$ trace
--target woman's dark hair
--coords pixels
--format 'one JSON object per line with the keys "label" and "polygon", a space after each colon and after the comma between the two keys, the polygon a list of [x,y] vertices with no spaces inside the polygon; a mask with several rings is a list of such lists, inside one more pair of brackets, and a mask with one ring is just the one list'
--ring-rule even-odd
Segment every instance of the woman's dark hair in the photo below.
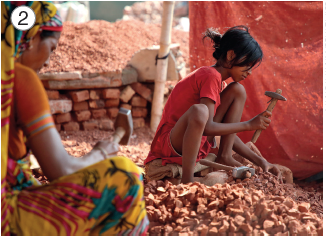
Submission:
{"label": "woman's dark hair", "polygon": [[40,35],[41,39],[43,40],[45,38],[50,37],[54,37],[55,36],[55,32],[54,31],[42,30],[41,34]]}
{"label": "woman's dark hair", "polygon": [[203,41],[207,36],[212,40],[213,44],[214,51],[213,56],[216,60],[222,60],[222,64],[226,62],[227,53],[229,50],[233,50],[236,56],[231,62],[231,68],[234,66],[250,66],[250,69],[258,63],[258,67],[261,62],[263,57],[263,53],[259,45],[254,38],[250,35],[246,26],[240,25],[241,26],[236,26],[229,29],[222,35],[215,29],[211,28],[207,29],[203,37]]}

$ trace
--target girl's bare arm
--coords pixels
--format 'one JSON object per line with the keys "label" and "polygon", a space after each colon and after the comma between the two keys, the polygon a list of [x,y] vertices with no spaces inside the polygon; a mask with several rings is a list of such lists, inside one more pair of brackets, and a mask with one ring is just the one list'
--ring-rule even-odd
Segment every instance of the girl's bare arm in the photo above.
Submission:
{"label": "girl's bare arm", "polygon": [[209,113],[209,118],[206,125],[204,132],[204,136],[221,136],[244,131],[248,131],[260,129],[266,129],[271,120],[269,119],[267,118],[271,116],[270,112],[266,111],[258,115],[252,119],[248,121],[236,123],[218,123],[213,121],[214,115],[214,105],[215,105],[214,101],[208,98],[201,98],[200,102],[208,107]]}

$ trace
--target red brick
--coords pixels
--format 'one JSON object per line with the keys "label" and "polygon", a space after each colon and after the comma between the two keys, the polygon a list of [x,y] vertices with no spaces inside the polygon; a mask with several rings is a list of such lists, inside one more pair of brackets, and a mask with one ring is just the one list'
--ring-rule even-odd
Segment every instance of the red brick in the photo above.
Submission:
{"label": "red brick", "polygon": [[101,99],[97,100],[90,100],[89,103],[89,107],[93,109],[96,108],[94,109],[99,108],[104,108],[105,106],[105,101]]}
{"label": "red brick", "polygon": [[287,210],[289,211],[287,212],[289,216],[295,217],[295,218],[299,219],[300,217],[300,211],[299,211],[295,209],[289,209],[291,210]]}
{"label": "red brick", "polygon": [[263,227],[266,232],[270,231],[273,227],[274,225],[274,221],[266,220],[265,220],[263,224]]}
{"label": "red brick", "polygon": [[74,102],[81,102],[89,99],[89,91],[87,90],[84,90],[80,91],[73,91],[69,92],[70,97],[71,97]]}
{"label": "red brick", "polygon": [[202,204],[201,204],[197,206],[197,213],[202,214],[205,212],[206,208],[206,206]]}
{"label": "red brick", "polygon": [[203,227],[200,235],[201,236],[207,236],[208,231],[208,227],[207,226]]}
{"label": "red brick", "polygon": [[288,199],[286,199],[283,203],[288,207],[291,209],[292,207],[293,209],[294,203],[292,200]]}
{"label": "red brick", "polygon": [[115,99],[111,99],[105,100],[105,107],[107,108],[114,107],[118,107],[120,102],[121,101],[117,98]]}
{"label": "red brick", "polygon": [[136,117],[134,118],[141,117],[146,117],[147,115],[147,108],[145,108],[133,107],[131,111],[132,111],[132,117]]}
{"label": "red brick", "polygon": [[107,114],[109,118],[116,118],[118,114],[119,110],[119,108],[108,108],[107,110]]}
{"label": "red brick", "polygon": [[216,216],[217,210],[215,209],[213,210],[212,210],[208,212],[206,212],[206,216],[212,219],[213,218]]}
{"label": "red brick", "polygon": [[97,100],[101,98],[101,94],[102,90],[90,90],[89,97],[90,95],[90,99],[95,100]]}
{"label": "red brick", "polygon": [[182,208],[183,206],[183,204],[181,200],[177,199],[175,201],[175,206],[178,208]]}
{"label": "red brick", "polygon": [[218,199],[214,201],[213,200],[210,204],[209,202],[208,208],[211,209],[216,209],[217,208],[219,204],[219,200]]}
{"label": "red brick", "polygon": [[120,96],[120,90],[118,89],[105,89],[103,90],[102,91],[102,97],[105,99],[110,99],[114,98],[113,99],[121,97]]}
{"label": "red brick", "polygon": [[51,110],[51,114],[62,113],[70,112],[72,109],[72,101],[70,100],[49,100],[50,110]]}
{"label": "red brick", "polygon": [[80,126],[79,123],[75,122],[69,122],[64,124],[63,123],[63,127],[64,131],[78,131],[80,130]]}
{"label": "red brick", "polygon": [[91,112],[88,110],[84,110],[86,111],[80,111],[74,112],[74,115],[77,121],[80,122],[89,120],[91,117]]}
{"label": "red brick", "polygon": [[173,228],[171,226],[167,225],[165,225],[164,228],[164,236],[169,236],[169,235],[173,230]]}
{"label": "red brick", "polygon": [[230,221],[229,231],[232,232],[236,232],[238,229],[235,225],[233,220]]}
{"label": "red brick", "polygon": [[61,130],[61,124],[55,124],[57,131],[60,132]]}
{"label": "red brick", "polygon": [[225,220],[222,221],[222,225],[219,229],[219,232],[225,232],[229,230],[229,226],[230,224]]}
{"label": "red brick", "polygon": [[144,98],[140,96],[134,96],[131,100],[131,105],[135,107],[146,107],[147,105],[147,100]]}
{"label": "red brick", "polygon": [[91,109],[92,117],[96,119],[101,118],[102,118],[106,117],[106,111],[107,113],[106,109],[93,109],[92,111]]}
{"label": "red brick", "polygon": [[82,122],[82,126],[84,130],[88,131],[89,130],[94,130],[99,128],[99,126],[98,121],[92,120],[90,121]]}
{"label": "red brick", "polygon": [[209,229],[209,235],[215,236],[216,234],[217,236],[218,231],[216,227],[212,227],[214,228]]}
{"label": "red brick", "polygon": [[301,212],[308,212],[310,207],[310,203],[302,202],[304,203],[300,203],[298,206],[298,210]]}
{"label": "red brick", "polygon": [[143,127],[145,126],[145,122],[144,118],[133,118],[133,127],[134,129]]}
{"label": "red brick", "polygon": [[237,215],[236,217],[235,215],[234,222],[237,226],[243,225],[242,224],[245,220],[245,218],[239,215]]}
{"label": "red brick", "polygon": [[150,193],[147,197],[149,198],[147,199],[151,199],[154,200],[155,199],[154,195]]}
{"label": "red brick", "polygon": [[208,205],[207,204],[207,198],[198,198],[197,200],[198,204]]}
{"label": "red brick", "polygon": [[87,110],[89,109],[89,105],[87,101],[83,101],[81,102],[77,102],[73,104],[73,106],[72,110],[75,111],[80,111]]}
{"label": "red brick", "polygon": [[102,130],[108,131],[111,130],[114,130],[114,124],[112,120],[110,119],[100,119],[99,121],[98,119],[99,127]]}
{"label": "red brick", "polygon": [[132,98],[135,93],[135,92],[129,85],[121,91],[120,96],[120,100],[125,103],[126,103]]}
{"label": "red brick", "polygon": [[60,114],[56,115],[56,123],[62,123],[71,121],[71,114],[69,113],[62,113],[64,114]]}
{"label": "red brick", "polygon": [[251,233],[253,229],[252,226],[251,226],[247,223],[242,223],[244,224],[240,225],[240,229],[241,229],[247,233]]}
{"label": "red brick", "polygon": [[133,107],[129,104],[124,103],[120,105],[120,107],[131,110],[132,108]]}
{"label": "red brick", "polygon": [[142,84],[138,82],[136,83],[132,83],[131,86],[135,92],[136,92],[141,96],[147,100],[147,101],[152,102],[152,96],[153,94],[151,90]]}
{"label": "red brick", "polygon": [[47,95],[49,100],[54,100],[59,99],[59,91],[53,90],[46,90]]}

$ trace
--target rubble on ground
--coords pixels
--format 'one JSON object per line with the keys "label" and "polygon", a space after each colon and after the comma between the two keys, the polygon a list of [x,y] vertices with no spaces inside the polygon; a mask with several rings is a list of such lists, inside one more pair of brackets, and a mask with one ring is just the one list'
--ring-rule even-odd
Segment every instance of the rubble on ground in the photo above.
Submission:
{"label": "rubble on ground", "polygon": [[[266,236],[270,235],[279,236],[321,236],[323,233],[323,220],[310,211],[311,204],[307,202],[297,203],[288,195],[273,194],[257,189],[255,182],[261,177],[253,177],[242,182],[227,184],[217,184],[211,187],[206,186],[197,182],[186,184],[173,185],[167,181],[152,181],[146,184],[144,188],[146,207],[150,222],[148,235],[153,236],[205,236],[209,235],[228,236]],[[261,174],[267,182],[275,187],[276,183],[274,178],[268,174]]]}
{"label": "rubble on ground", "polygon": [[[153,236],[164,235],[232,235],[240,236],[245,235],[299,235],[323,235],[323,183],[306,183],[297,181],[289,184],[281,184],[274,175],[262,171],[261,167],[253,166],[257,174],[244,180],[234,180],[231,176],[224,185],[219,184],[209,187],[199,183],[182,184],[175,186],[166,181],[152,181],[144,184],[144,190],[146,207],[150,221],[150,226],[148,234]],[[98,130],[90,132],[62,132],[61,136],[64,146],[68,153],[76,157],[82,156],[91,150],[97,141],[110,138],[113,133]],[[147,125],[143,128],[136,129],[128,146],[121,146],[119,154],[129,158],[139,166],[143,167],[143,161],[147,156],[153,136]],[[44,185],[49,182],[46,178],[34,172]],[[232,172],[227,172],[230,177]]]}

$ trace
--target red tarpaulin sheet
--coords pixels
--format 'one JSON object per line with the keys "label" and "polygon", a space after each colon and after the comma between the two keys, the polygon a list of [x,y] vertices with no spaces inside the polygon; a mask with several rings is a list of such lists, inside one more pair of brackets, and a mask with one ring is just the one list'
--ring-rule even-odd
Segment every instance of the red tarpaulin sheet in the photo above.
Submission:
{"label": "red tarpaulin sheet", "polygon": [[[294,177],[301,179],[309,177],[323,170],[323,67],[323,2],[234,2],[189,2],[190,34],[190,65],[192,70],[215,63],[209,41],[202,42],[202,33],[209,27],[219,28],[222,34],[229,27],[237,25],[245,25],[249,27],[249,31],[261,46],[264,54],[263,61],[259,67],[253,71],[252,75],[242,82],[247,92],[247,98],[243,115],[241,121],[246,121],[267,109],[269,98],[264,95],[265,91],[275,91],[279,88],[283,91],[282,95],[287,98],[286,102],[278,101],[273,111],[272,121],[268,129],[262,132],[256,143],[257,147],[268,161],[289,167],[293,172]],[[251,140],[254,131],[238,133],[238,135],[245,143]]]}

